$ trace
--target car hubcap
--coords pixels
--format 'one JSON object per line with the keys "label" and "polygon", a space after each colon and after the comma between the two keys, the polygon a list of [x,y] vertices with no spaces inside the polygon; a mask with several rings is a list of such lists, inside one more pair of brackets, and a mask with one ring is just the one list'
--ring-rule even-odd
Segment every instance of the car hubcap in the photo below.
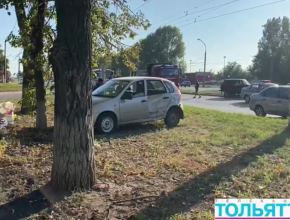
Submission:
{"label": "car hubcap", "polygon": [[177,120],[177,115],[175,114],[171,114],[170,118],[171,124],[175,124]]}
{"label": "car hubcap", "polygon": [[108,132],[112,131],[112,130],[114,126],[114,122],[112,118],[108,117],[104,118],[101,124],[102,129],[104,132]]}
{"label": "car hubcap", "polygon": [[256,111],[258,116],[259,114],[260,116],[264,114],[264,112],[262,108],[260,107],[258,107]]}

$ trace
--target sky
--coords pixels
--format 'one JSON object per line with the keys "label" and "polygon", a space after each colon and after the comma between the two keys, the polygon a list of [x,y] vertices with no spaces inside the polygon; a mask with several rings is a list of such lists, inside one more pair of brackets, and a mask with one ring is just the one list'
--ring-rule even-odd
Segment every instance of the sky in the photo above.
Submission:
{"label": "sky", "polygon": [[[204,41],[207,47],[207,63],[206,70],[217,72],[223,68],[224,64],[224,56],[226,56],[226,63],[236,61],[246,68],[251,64],[253,57],[257,52],[257,44],[262,35],[263,26],[269,18],[277,17],[290,16],[290,0],[286,0],[270,5],[236,13],[235,12],[261,5],[279,1],[277,0],[148,0],[146,4],[141,0],[128,0],[128,3],[133,12],[141,10],[152,25],[147,31],[141,30],[137,31],[138,35],[134,40],[128,39],[123,42],[128,45],[132,45],[139,40],[146,37],[149,33],[153,32],[159,27],[166,25],[171,25],[180,28],[186,48],[185,60],[187,64],[187,70],[192,72],[196,71],[203,70],[203,62],[205,49],[203,44],[196,40],[199,38]],[[0,44],[4,49],[4,41],[11,31],[17,33],[18,29],[14,8],[10,8],[10,17],[4,9],[0,10]],[[12,48],[7,42],[7,57],[10,62],[10,70],[12,74],[18,72],[18,58],[21,57],[22,48]],[[228,13],[229,15],[217,17]],[[223,6],[223,7],[213,8],[216,6]],[[189,64],[192,59],[192,65]]]}

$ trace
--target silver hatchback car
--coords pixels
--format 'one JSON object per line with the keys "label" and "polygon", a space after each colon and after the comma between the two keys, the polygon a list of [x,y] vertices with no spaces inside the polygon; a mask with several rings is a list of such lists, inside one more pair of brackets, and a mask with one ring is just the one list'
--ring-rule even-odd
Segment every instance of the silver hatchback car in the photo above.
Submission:
{"label": "silver hatchback car", "polygon": [[249,108],[256,113],[257,116],[261,116],[264,117],[268,114],[276,115],[281,116],[286,119],[289,115],[289,94],[290,86],[279,86],[277,87],[270,87],[265,89],[259,93],[257,94],[253,94],[250,99]]}
{"label": "silver hatchback car", "polygon": [[170,81],[162,78],[148,77],[124,77],[120,78],[116,78],[109,81],[94,91],[92,100],[93,104],[92,110],[95,129],[100,133],[111,133],[120,125],[135,123],[142,123],[164,119],[165,124],[169,127],[177,126],[180,120],[184,118],[183,107],[181,100],[181,94],[178,88]]}

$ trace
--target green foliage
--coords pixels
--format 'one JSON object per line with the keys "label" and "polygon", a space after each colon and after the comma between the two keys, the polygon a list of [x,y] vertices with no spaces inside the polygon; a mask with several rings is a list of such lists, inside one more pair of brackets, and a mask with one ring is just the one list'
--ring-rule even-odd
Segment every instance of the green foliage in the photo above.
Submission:
{"label": "green foliage", "polygon": [[[114,1],[100,0],[94,2],[94,7],[92,13],[92,32],[93,44],[92,46],[94,63],[102,64],[106,64],[110,66],[117,63],[121,60],[126,67],[132,69],[136,68],[135,65],[134,58],[138,57],[138,50],[135,46],[127,48],[129,47],[121,42],[129,37],[133,39],[136,35],[136,29],[142,28],[146,30],[150,25],[148,20],[144,16],[141,12],[135,13],[131,11],[129,7],[126,3],[126,1]],[[110,68],[115,68],[120,69],[120,66],[115,66]],[[115,62],[117,58],[118,62]]]}
{"label": "green foliage", "polygon": [[242,68],[241,64],[240,64],[236,62],[229,62],[222,71],[218,72],[218,73],[216,76],[215,74],[215,78],[219,80],[219,79],[232,78],[239,78],[251,80],[253,77],[250,73]]}
{"label": "green foliage", "polygon": [[285,17],[281,18],[277,18],[269,19],[264,26],[263,35],[258,44],[258,51],[257,55],[253,58],[253,64],[249,67],[249,71],[259,79],[269,79],[275,82],[284,84],[290,81],[290,43],[290,25],[289,18]]}
{"label": "green foliage", "polygon": [[[185,53],[185,45],[183,41],[183,37],[180,31],[177,27],[169,26],[165,26],[157,29],[154,33],[150,34],[144,39],[140,41],[141,46],[140,53],[140,66],[145,66],[149,63],[164,62],[171,62],[174,64],[178,64],[184,62],[183,60]],[[184,63],[183,68],[187,67]]]}
{"label": "green foliage", "polygon": [[35,84],[34,80],[31,80],[29,83],[28,87],[26,91],[24,99],[23,99],[18,103],[22,106],[23,106],[28,109],[29,114],[31,115],[35,115],[36,113],[36,97],[35,88]]}

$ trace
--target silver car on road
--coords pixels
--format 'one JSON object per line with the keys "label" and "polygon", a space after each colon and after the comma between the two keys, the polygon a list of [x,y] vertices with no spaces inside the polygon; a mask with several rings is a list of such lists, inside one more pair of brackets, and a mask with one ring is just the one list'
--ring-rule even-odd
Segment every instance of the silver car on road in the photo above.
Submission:
{"label": "silver car on road", "polygon": [[257,116],[261,116],[264,117],[268,114],[276,115],[281,116],[284,118],[287,118],[289,114],[289,94],[290,86],[280,86],[276,87],[270,87],[265,89],[259,93],[257,94],[253,94],[251,97],[249,105],[250,110],[254,111],[255,112]]}
{"label": "silver car on road", "polygon": [[116,78],[109,81],[94,91],[92,100],[93,104],[92,110],[95,129],[100,133],[111,133],[120,125],[135,123],[142,123],[164,119],[165,124],[169,127],[177,126],[180,120],[184,118],[183,107],[181,100],[181,94],[178,88],[170,81],[162,78],[150,77],[123,77],[121,78]]}
{"label": "silver car on road", "polygon": [[278,85],[273,83],[260,84],[256,83],[257,84],[252,84],[247,87],[242,88],[241,92],[240,97],[245,100],[246,103],[248,103],[250,102],[250,98],[253,94],[261,92],[263,90],[268,87],[278,87]]}

